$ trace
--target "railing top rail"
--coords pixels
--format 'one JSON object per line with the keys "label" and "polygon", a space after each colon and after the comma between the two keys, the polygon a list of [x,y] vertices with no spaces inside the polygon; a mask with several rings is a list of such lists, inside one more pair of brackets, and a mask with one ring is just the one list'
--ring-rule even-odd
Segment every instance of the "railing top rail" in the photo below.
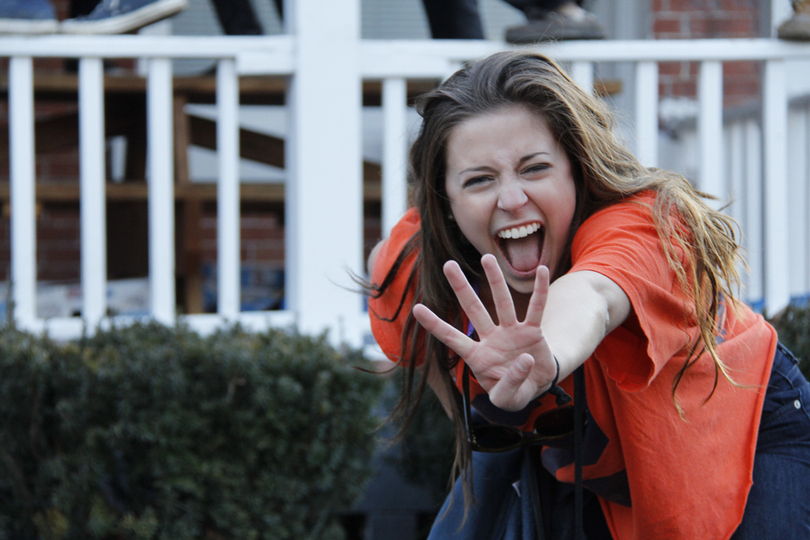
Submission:
{"label": "railing top rail", "polygon": [[294,39],[288,35],[266,36],[148,36],[126,35],[104,36],[76,36],[51,35],[38,37],[8,36],[0,37],[0,56],[47,57],[67,57],[138,58],[150,57],[180,59],[249,58],[252,64],[260,60],[267,63],[265,69],[267,73],[289,74],[294,70],[291,62],[294,49]]}
{"label": "railing top rail", "polygon": [[[100,57],[104,58],[131,57],[208,58],[237,58],[239,72],[287,75],[294,72],[295,37],[290,35],[262,36],[149,36],[66,36],[55,35],[32,37],[10,36],[0,37],[0,56],[61,57]],[[726,61],[788,59],[810,59],[810,44],[790,42],[767,38],[748,39],[646,40],[571,41],[553,44],[543,44],[527,47],[560,61],[629,62],[644,61]],[[498,51],[519,49],[500,41],[478,40],[360,40],[361,75],[366,78],[399,77],[445,77],[463,62],[483,57]]]}
{"label": "railing top rail", "polygon": [[497,41],[479,40],[361,40],[363,51],[367,54],[377,50],[381,54],[412,54],[420,56],[442,56],[462,61],[503,50],[531,49],[564,61],[644,61],[697,60],[761,60],[785,58],[810,58],[810,43],[796,42],[766,38],[735,38],[728,39],[652,40],[615,40],[593,41],[586,40],[545,43],[529,46],[516,46]]}

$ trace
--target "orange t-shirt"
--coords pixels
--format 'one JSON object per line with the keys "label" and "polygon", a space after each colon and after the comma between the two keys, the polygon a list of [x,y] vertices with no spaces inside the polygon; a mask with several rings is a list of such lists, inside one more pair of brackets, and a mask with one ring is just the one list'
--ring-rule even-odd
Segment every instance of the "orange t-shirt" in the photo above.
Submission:
{"label": "orange t-shirt", "polygon": [[[761,411],[777,339],[774,329],[761,317],[744,306],[725,310],[717,350],[739,388],[720,376],[713,396],[707,401],[715,381],[714,363],[706,353],[686,372],[675,395],[685,414],[681,419],[671,397],[674,377],[682,366],[697,330],[694,315],[683,308],[689,305],[665,257],[649,208],[655,197],[647,193],[609,207],[591,216],[579,229],[572,244],[572,272],[588,270],[603,274],[619,285],[629,298],[634,311],[625,323],[607,336],[584,365],[588,420],[584,441],[583,474],[585,487],[598,495],[614,539],[621,540],[729,538],[741,522],[749,489]],[[382,296],[370,302],[372,330],[386,354],[395,360],[400,352],[399,334],[407,312],[391,323],[383,323],[373,315],[396,305],[404,290],[393,287]],[[379,284],[402,246],[396,238],[408,237],[418,231],[418,217],[412,209],[398,226],[377,259],[371,280]],[[566,448],[545,448],[542,464],[561,481],[574,482],[573,454]],[[531,427],[537,415],[555,405],[550,396],[533,405],[512,424]],[[484,415],[493,420],[484,391],[475,385],[473,403]],[[568,377],[560,385],[572,395],[572,377]]]}

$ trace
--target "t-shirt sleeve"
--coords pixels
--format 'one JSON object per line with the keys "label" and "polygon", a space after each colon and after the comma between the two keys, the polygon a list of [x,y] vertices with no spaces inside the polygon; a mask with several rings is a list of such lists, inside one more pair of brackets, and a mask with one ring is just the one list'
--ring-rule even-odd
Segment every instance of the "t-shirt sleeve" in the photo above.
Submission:
{"label": "t-shirt sleeve", "polygon": [[[653,221],[651,206],[655,200],[651,198],[645,197],[616,204],[593,215],[577,230],[572,247],[572,272],[587,270],[602,274],[618,284],[627,295],[632,305],[632,312],[627,321],[604,338],[594,353],[595,358],[603,364],[607,373],[625,391],[640,391],[647,387],[668,361],[686,351],[696,331],[696,320],[691,302],[686,300],[675,272],[670,268]],[[676,248],[676,256],[682,252]]]}
{"label": "t-shirt sleeve", "polygon": [[[414,249],[401,263],[393,279],[380,296],[372,296],[369,300],[369,314],[372,333],[385,355],[392,361],[398,363],[402,360],[402,333],[413,303],[416,277],[412,272],[418,254]],[[395,226],[377,254],[372,271],[371,282],[378,286],[384,282],[408,242],[420,231],[420,218],[415,208],[410,208]]]}

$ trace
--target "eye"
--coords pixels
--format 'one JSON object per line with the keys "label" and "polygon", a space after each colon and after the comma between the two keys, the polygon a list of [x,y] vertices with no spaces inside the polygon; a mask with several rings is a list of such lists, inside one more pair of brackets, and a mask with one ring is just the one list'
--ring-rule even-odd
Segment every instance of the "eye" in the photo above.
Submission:
{"label": "eye", "polygon": [[467,188],[472,187],[483,184],[489,181],[493,177],[484,175],[485,176],[478,176],[470,178],[464,181],[462,185],[463,188]]}
{"label": "eye", "polygon": [[547,163],[536,163],[538,164],[533,164],[524,169],[523,174],[538,174],[543,172],[551,168],[551,165]]}

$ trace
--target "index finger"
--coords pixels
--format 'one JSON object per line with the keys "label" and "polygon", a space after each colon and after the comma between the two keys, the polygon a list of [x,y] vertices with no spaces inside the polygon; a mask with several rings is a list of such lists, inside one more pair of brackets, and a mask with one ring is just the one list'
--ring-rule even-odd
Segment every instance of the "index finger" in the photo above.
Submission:
{"label": "index finger", "polygon": [[476,344],[476,342],[454,327],[440,318],[432,311],[422,304],[416,304],[413,308],[413,315],[424,328],[443,343],[463,358],[468,358],[471,354]]}

